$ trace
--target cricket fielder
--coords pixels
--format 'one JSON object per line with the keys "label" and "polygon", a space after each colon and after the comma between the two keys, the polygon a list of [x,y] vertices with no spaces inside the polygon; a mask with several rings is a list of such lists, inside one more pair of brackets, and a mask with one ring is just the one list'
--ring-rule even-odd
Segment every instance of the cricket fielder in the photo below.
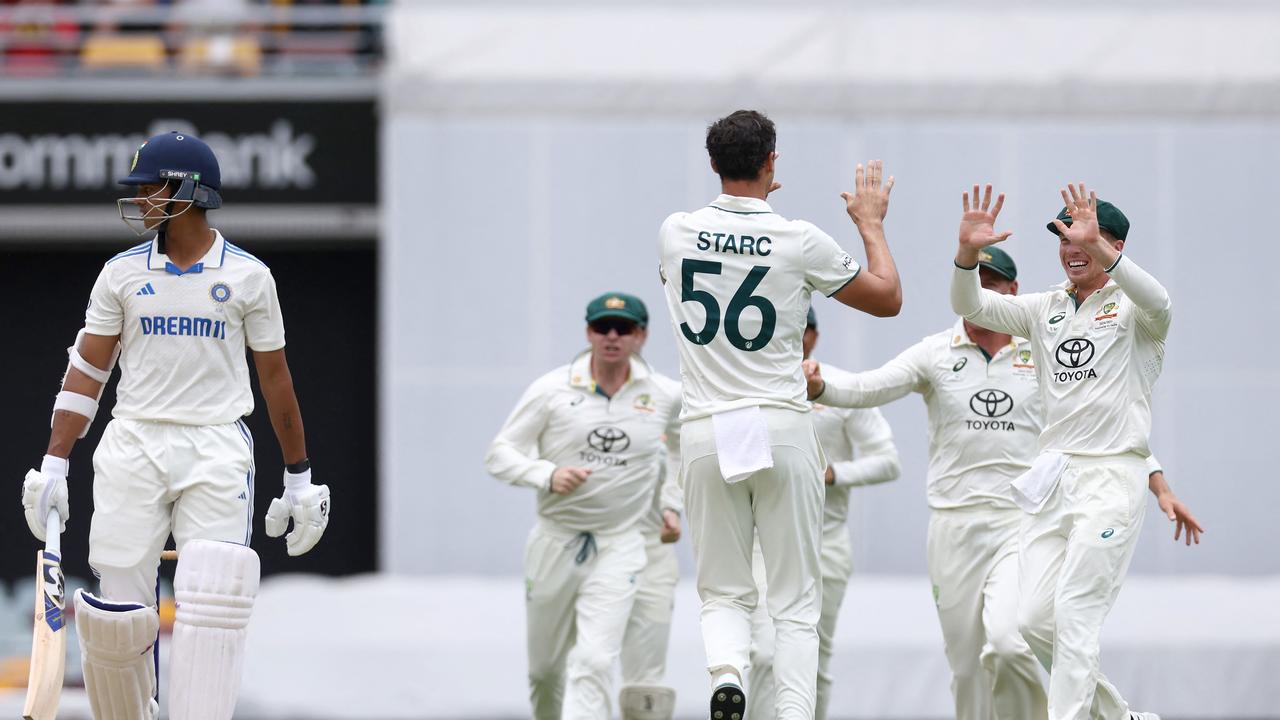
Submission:
{"label": "cricket fielder", "polygon": [[[1018,630],[1018,531],[1024,514],[1013,501],[1010,483],[1030,467],[1044,422],[1035,369],[1036,360],[1030,341],[981,328],[960,317],[952,327],[924,339],[876,370],[851,374],[808,366],[811,391],[818,401],[842,407],[877,407],[918,391],[927,405],[930,450],[927,495],[931,513],[927,546],[927,564],[951,673],[956,720],[1043,720],[1046,702],[1037,662]],[[1017,267],[1009,255],[995,247],[984,249],[978,259],[982,287],[1002,294],[1017,295]]]}
{"label": "cricket fielder", "polygon": [[610,718],[612,677],[637,591],[637,580],[646,567],[645,519],[653,511],[663,454],[678,462],[680,393],[676,382],[651,370],[638,354],[647,336],[648,311],[637,297],[621,293],[608,293],[589,302],[586,313],[588,348],[569,364],[548,372],[530,385],[492,443],[485,459],[487,471],[507,483],[534,489],[538,494],[538,521],[529,536],[525,551],[528,669],[533,718]]}
{"label": "cricket fielder", "polygon": [[768,581],[767,605],[776,629],[777,717],[813,718],[818,656],[817,624],[821,613],[820,548],[826,462],[815,433],[801,367],[801,339],[812,292],[819,292],[876,315],[893,316],[901,307],[901,285],[882,230],[893,180],[881,184],[882,165],[878,160],[856,170],[857,193],[843,193],[847,210],[863,237],[869,264],[865,270],[828,235],[809,222],[786,220],[774,212],[764,198],[780,185],[774,182],[776,133],[772,121],[756,111],[736,111],[709,126],[706,142],[712,168],[721,178],[722,194],[701,210],[674,213],[663,222],[659,235],[660,271],[680,355],[682,390],[681,472],[697,570],[702,630],[712,682],[710,717],[725,720],[741,720],[746,706],[741,677],[748,663],[752,612],[758,596],[752,573],[752,544],[758,532]]}
{"label": "cricket fielder", "polygon": [[652,510],[641,519],[640,527],[645,540],[646,561],[644,569],[638,579],[635,599],[625,632],[620,656],[623,686],[620,692],[620,709],[624,720],[671,720],[675,699],[674,690],[663,685],[674,604],[674,593],[679,577],[679,569],[674,544],[681,536],[680,514],[683,510],[683,493],[678,484],[678,472],[668,472],[669,460],[665,449],[659,462],[660,492],[655,493]]}
{"label": "cricket fielder", "polygon": [[1100,201],[1081,184],[1061,191],[1066,207],[1048,227],[1060,237],[1059,258],[1068,280],[1052,291],[1019,296],[982,289],[978,268],[983,250],[1012,234],[993,230],[1004,196],[991,205],[990,184],[979,206],[977,185],[965,195],[951,294],[953,310],[975,325],[1028,339],[1045,420],[1031,468],[1012,482],[1014,502],[1027,513],[1021,524],[1019,546],[1019,626],[1030,647],[1050,673],[1047,708],[1050,720],[1157,718],[1154,714],[1134,712],[1098,670],[1100,630],[1124,579],[1146,511],[1141,489],[1150,485],[1167,516],[1197,541],[1202,528],[1161,480],[1159,488],[1149,473],[1150,396],[1162,365],[1171,312],[1170,298],[1159,282],[1122,253],[1130,223],[1115,205]]}
{"label": "cricket fielder", "polygon": [[22,501],[32,533],[43,540],[45,514],[53,507],[66,522],[68,457],[77,438],[84,437],[118,356],[121,372],[112,418],[95,453],[89,563],[100,580],[100,594],[76,592],[76,619],[87,691],[96,719],[155,718],[158,708],[153,649],[157,640],[156,582],[161,550],[172,532],[180,555],[174,583],[177,609],[170,660],[169,716],[178,720],[226,720],[232,717],[239,685],[247,626],[259,581],[259,561],[250,544],[254,490],[253,441],[242,418],[254,409],[245,352],[252,350],[264,398],[286,462],[284,497],[274,500],[265,519],[268,535],[277,536],[294,520],[287,542],[290,556],[313,548],[328,524],[329,488],[312,485],[301,416],[285,356],[283,323],[272,274],[264,264],[208,226],[205,211],[221,207],[219,166],[210,148],[195,137],[174,132],[152,137],[139,148],[123,185],[137,188],[136,196],[118,200],[122,219],[157,232],[155,237],[107,260],[92,290],[83,329],[69,350],[70,363],[55,403],[49,445],[40,469],[27,473]]}
{"label": "cricket fielder", "polygon": [[[819,648],[815,718],[826,720],[833,680],[830,665],[837,619],[852,570],[852,550],[847,521],[851,488],[893,481],[901,474],[899,458],[888,423],[877,409],[848,409],[829,407],[814,403],[813,422],[828,462],[824,477],[826,486],[820,559],[822,608],[818,626]],[[763,603],[758,603],[752,615],[753,626],[748,685],[751,690],[748,718],[768,718],[773,714],[775,694],[773,673],[774,628]],[[804,359],[810,357],[819,337],[815,312],[810,307],[802,340]],[[760,598],[768,594],[758,541],[752,560]],[[826,373],[841,372],[827,365]]]}

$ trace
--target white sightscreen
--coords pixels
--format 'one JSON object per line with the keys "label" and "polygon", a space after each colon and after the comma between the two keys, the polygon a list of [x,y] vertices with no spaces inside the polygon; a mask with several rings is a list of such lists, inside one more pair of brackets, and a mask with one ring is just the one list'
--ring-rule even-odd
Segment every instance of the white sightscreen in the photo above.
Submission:
{"label": "white sightscreen", "polygon": [[[837,193],[851,188],[854,163],[875,156],[898,178],[886,228],[905,283],[905,307],[897,319],[873,319],[819,298],[820,359],[852,370],[878,365],[923,336],[952,324],[947,295],[962,189],[989,180],[1010,195],[1000,224],[1016,233],[1006,246],[1020,265],[1023,292],[1037,291],[1060,279],[1055,242],[1043,226],[1059,209],[1058,187],[1082,179],[1124,209],[1134,225],[1126,252],[1166,283],[1176,308],[1165,369],[1156,390],[1153,443],[1174,487],[1209,528],[1205,544],[1191,551],[1171,541],[1172,526],[1156,513],[1153,499],[1133,568],[1136,573],[1280,573],[1274,508],[1280,505],[1280,486],[1272,476],[1273,411],[1280,398],[1274,318],[1280,311],[1273,280],[1280,258],[1273,221],[1280,153],[1280,128],[1265,121],[983,121],[858,122],[779,115],[777,212],[817,222],[857,257],[864,253]],[[655,231],[668,212],[702,206],[719,191],[701,148],[706,118],[593,117],[395,113],[384,120],[381,373],[382,567],[393,572],[519,574],[524,538],[535,517],[533,492],[507,486],[486,475],[481,462],[488,443],[528,382],[582,349],[584,302],[607,289],[631,291],[647,301],[653,320],[646,356],[660,371],[677,373],[674,342],[656,273]],[[903,476],[897,483],[855,491],[851,520],[858,572],[924,573],[926,444],[923,403],[913,396],[884,409],[901,451]]]}

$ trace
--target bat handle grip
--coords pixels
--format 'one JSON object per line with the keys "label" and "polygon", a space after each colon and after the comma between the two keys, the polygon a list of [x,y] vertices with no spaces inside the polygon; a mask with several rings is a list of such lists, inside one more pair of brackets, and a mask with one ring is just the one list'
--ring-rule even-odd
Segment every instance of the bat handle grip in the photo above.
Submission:
{"label": "bat handle grip", "polygon": [[45,551],[60,555],[60,544],[61,520],[56,508],[51,508],[47,516],[46,523],[46,538]]}

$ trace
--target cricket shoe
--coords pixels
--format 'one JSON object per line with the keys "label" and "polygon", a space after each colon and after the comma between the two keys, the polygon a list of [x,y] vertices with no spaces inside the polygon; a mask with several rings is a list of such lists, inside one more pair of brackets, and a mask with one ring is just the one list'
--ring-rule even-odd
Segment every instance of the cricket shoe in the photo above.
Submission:
{"label": "cricket shoe", "polygon": [[730,680],[719,683],[712,693],[710,703],[710,720],[743,720],[746,708],[745,693],[739,683]]}
{"label": "cricket shoe", "polygon": [[1129,720],[1161,720],[1159,715],[1154,713],[1140,712],[1135,712],[1131,711],[1129,714]]}

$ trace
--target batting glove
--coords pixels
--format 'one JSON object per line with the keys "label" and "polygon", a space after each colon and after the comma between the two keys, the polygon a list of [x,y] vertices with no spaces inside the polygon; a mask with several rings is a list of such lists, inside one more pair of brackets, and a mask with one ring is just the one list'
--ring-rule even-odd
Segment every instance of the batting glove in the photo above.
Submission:
{"label": "batting glove", "polygon": [[40,541],[46,541],[46,523],[50,509],[56,509],[60,518],[59,532],[65,531],[66,522],[69,518],[67,478],[69,467],[69,460],[45,454],[39,470],[31,469],[26,474],[23,486],[22,502],[27,523],[33,535]]}
{"label": "batting glove", "polygon": [[327,485],[311,485],[311,469],[298,473],[284,472],[284,494],[272,501],[265,516],[265,530],[269,537],[278,537],[286,531],[291,517],[293,521],[293,530],[285,537],[289,556],[298,556],[307,552],[317,544],[327,527],[329,519],[330,494]]}

